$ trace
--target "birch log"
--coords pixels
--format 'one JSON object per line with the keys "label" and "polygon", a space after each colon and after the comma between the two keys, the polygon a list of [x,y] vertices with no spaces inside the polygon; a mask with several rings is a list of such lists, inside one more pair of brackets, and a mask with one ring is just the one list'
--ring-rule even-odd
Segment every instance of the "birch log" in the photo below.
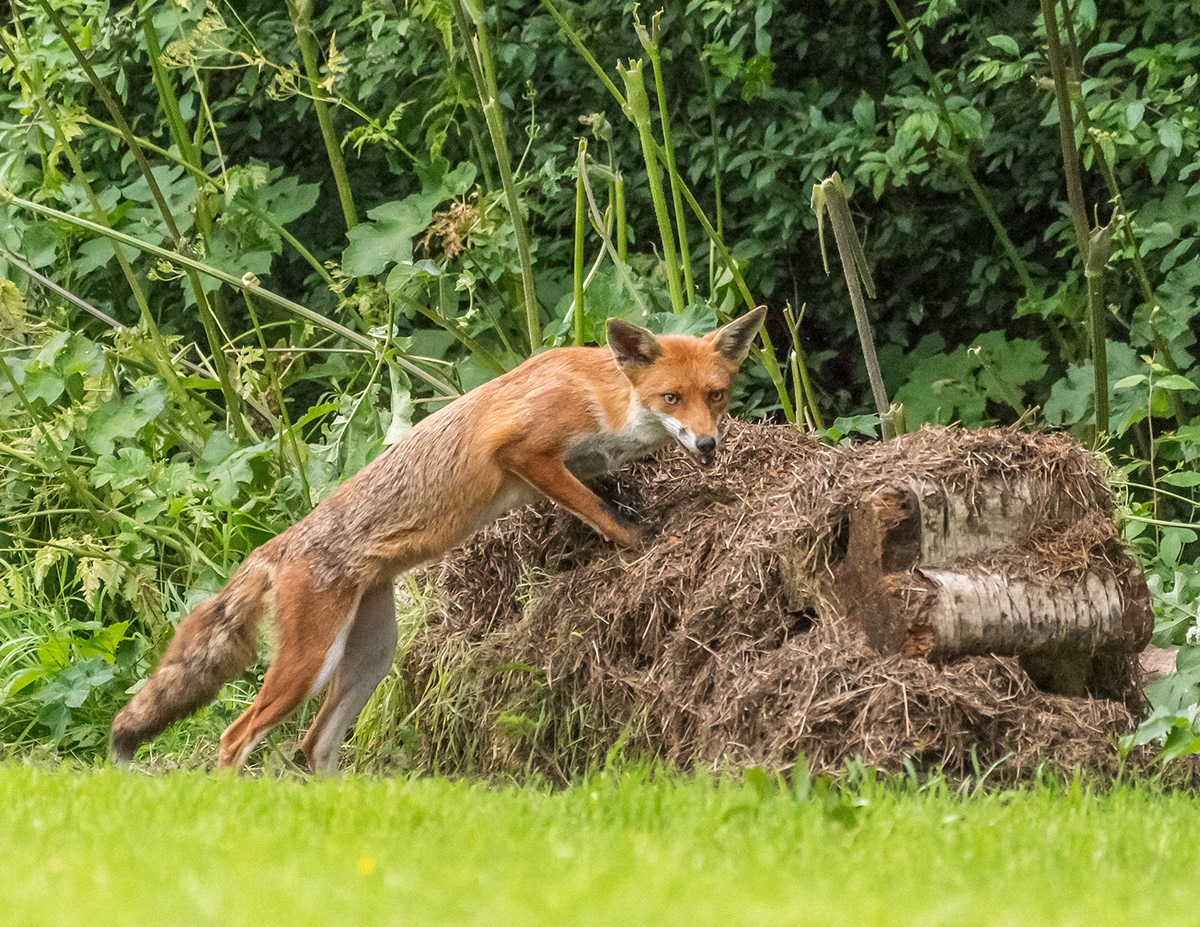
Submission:
{"label": "birch log", "polygon": [[1153,621],[1145,579],[1128,555],[1115,544],[1086,571],[1055,570],[1041,561],[1029,538],[1049,530],[1065,530],[1087,514],[1082,504],[1031,479],[1007,483],[983,483],[966,492],[918,482],[900,482],[883,487],[855,508],[847,525],[846,553],[836,569],[836,593],[846,612],[859,622],[871,643],[880,651],[933,660],[978,654],[1018,655],[1037,683],[1065,694],[1081,694],[1089,687],[1097,659],[1136,654],[1148,643]]}

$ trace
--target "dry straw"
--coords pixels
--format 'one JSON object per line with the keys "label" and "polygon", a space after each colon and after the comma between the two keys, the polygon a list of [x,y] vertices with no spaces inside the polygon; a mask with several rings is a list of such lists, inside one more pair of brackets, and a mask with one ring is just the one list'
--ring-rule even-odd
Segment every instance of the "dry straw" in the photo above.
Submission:
{"label": "dry straw", "polygon": [[654,542],[638,555],[617,551],[574,519],[549,506],[518,511],[490,528],[425,575],[444,605],[417,633],[403,660],[407,713],[420,732],[418,766],[519,778],[531,771],[564,780],[620,750],[719,769],[755,764],[785,769],[802,753],[816,772],[836,771],[850,757],[895,770],[907,762],[962,777],[997,763],[994,775],[1008,781],[1030,776],[1042,765],[1106,771],[1117,768],[1116,737],[1130,730],[1142,696],[1128,659],[1114,670],[1107,698],[1068,698],[1039,691],[1014,658],[975,656],[940,665],[872,651],[861,631],[838,612],[832,588],[833,568],[844,546],[845,519],[855,503],[900,474],[968,494],[986,482],[1043,479],[1086,511],[1067,532],[1055,535],[1033,518],[1022,549],[1004,568],[1067,580],[1092,567],[1132,567],[1115,536],[1111,494],[1091,455],[1065,436],[1006,430],[925,429],[890,442],[843,449],[824,446],[789,429],[732,423],[719,464],[705,471],[674,450],[624,471],[601,488],[615,506],[650,530]]}

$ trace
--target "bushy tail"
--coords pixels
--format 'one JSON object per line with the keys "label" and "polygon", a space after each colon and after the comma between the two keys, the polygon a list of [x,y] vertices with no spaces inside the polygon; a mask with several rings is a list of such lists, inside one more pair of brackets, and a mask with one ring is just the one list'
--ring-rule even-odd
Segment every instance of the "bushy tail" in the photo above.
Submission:
{"label": "bushy tail", "polygon": [[178,627],[153,674],[114,720],[110,757],[113,763],[130,762],[138,746],[211,701],[222,685],[246,668],[255,657],[258,624],[267,607],[266,599],[275,567],[265,546],[253,553],[219,593],[193,610]]}

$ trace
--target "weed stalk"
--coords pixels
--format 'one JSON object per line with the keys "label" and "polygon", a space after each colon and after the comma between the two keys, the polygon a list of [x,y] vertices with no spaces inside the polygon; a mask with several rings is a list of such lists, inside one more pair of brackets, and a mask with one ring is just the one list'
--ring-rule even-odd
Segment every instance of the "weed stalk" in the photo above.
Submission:
{"label": "weed stalk", "polygon": [[826,273],[829,269],[823,234],[824,213],[828,212],[854,312],[874,400],[881,420],[884,441],[896,436],[896,425],[884,385],[876,353],[863,293],[864,286],[870,298],[875,298],[875,289],[861,244],[855,231],[839,174],[836,172],[820,184],[813,187],[812,207],[818,218],[818,231]]}
{"label": "weed stalk", "polygon": [[496,84],[487,43],[486,30],[480,18],[475,15],[469,25],[461,0],[450,0],[457,27],[464,44],[464,52],[468,62],[485,117],[516,238],[521,271],[527,335],[531,352],[536,351],[542,344],[541,329],[532,266],[528,232],[513,177]]}
{"label": "weed stalk", "polygon": [[[315,311],[264,288],[255,280],[245,278],[241,279],[188,256],[147,243],[121,232],[17,196],[0,186],[0,202],[13,204],[30,212],[51,218],[123,243],[168,262],[179,264],[190,270],[230,284],[290,312],[375,353],[379,346],[374,340],[358,333]],[[444,396],[453,397],[459,395],[459,391],[445,381],[421,368],[404,357],[397,355],[397,363],[410,373],[423,380]]]}
{"label": "weed stalk", "polygon": [[586,196],[584,186],[584,176],[586,172],[586,162],[587,140],[580,137],[576,162],[577,172],[573,262],[573,290],[574,298],[572,310],[573,316],[574,339],[576,346],[582,346],[584,342],[584,281],[586,209]]}
{"label": "weed stalk", "polygon": [[672,308],[675,313],[683,312],[685,306],[676,251],[676,242],[663,189],[656,143],[651,132],[649,105],[643,78],[643,64],[641,60],[630,59],[627,66],[618,65],[618,70],[625,82],[627,96],[626,113],[637,129],[644,157],[652,200],[661,239]]}
{"label": "weed stalk", "polygon": [[661,58],[658,41],[661,10],[653,15],[649,31],[635,17],[635,28],[639,39],[651,62],[656,90],[663,140],[662,147],[666,157],[665,164],[671,184],[672,203],[678,237],[683,278],[685,306],[694,303],[694,288],[685,218],[679,186],[680,180],[676,166],[674,145],[672,139],[661,65]]}
{"label": "weed stalk", "polygon": [[358,216],[341,149],[336,136],[328,105],[322,93],[317,49],[311,24],[313,5],[312,0],[287,0],[288,11],[299,45],[312,100],[329,162],[334,177],[347,231],[353,229],[358,224]]}
{"label": "weed stalk", "polygon": [[[170,351],[158,328],[136,274],[117,242],[110,240],[114,254],[127,281],[154,350],[150,353],[154,366],[189,419],[189,426],[202,440],[206,440],[211,430],[177,376],[173,366]],[[53,107],[44,94],[37,56],[29,56],[30,74],[33,96],[55,135],[56,143],[66,156],[74,177],[80,183],[97,222],[107,226],[108,218],[89,180],[77,153],[67,137]],[[16,68],[20,68],[21,61],[0,31],[0,47]]]}
{"label": "weed stalk", "polygon": [[[186,246],[155,177],[118,104],[77,44],[57,11],[45,0],[37,0],[82,69],[120,131],[142,174],[146,181],[177,251],[182,253]],[[187,272],[212,355],[213,362],[227,406],[227,414],[239,439],[248,442],[250,433],[241,414],[240,401],[229,374],[224,347],[217,323],[198,274],[194,268],[189,268]]]}

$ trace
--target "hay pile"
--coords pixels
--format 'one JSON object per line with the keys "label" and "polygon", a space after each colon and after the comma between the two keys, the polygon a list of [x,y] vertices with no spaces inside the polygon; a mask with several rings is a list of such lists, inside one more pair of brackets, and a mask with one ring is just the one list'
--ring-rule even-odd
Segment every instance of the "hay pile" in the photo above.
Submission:
{"label": "hay pile", "polygon": [[1116,766],[1115,738],[1131,729],[1141,692],[1132,674],[1122,675],[1115,699],[1060,697],[1039,691],[1014,658],[973,657],[942,664],[876,653],[838,609],[831,585],[833,568],[844,553],[846,520],[853,504],[899,473],[966,492],[983,480],[1041,477],[1053,481],[1089,512],[1064,538],[1031,532],[1029,568],[1068,578],[1121,551],[1113,530],[1111,495],[1090,454],[1063,435],[1029,435],[1015,430],[924,429],[889,443],[847,448],[826,447],[789,429],[731,423],[719,463],[704,471],[675,449],[628,469],[597,488],[653,538],[645,552],[619,552],[580,522],[547,504],[511,514],[426,573],[424,580],[438,591],[441,610],[417,631],[402,660],[412,718],[421,733],[417,764],[445,771],[507,776],[537,771],[565,779],[617,750],[663,757],[682,765],[787,767],[802,752],[816,772],[834,771],[852,756],[892,770],[908,761],[958,777],[993,766],[1004,780],[1030,775],[1041,764],[1102,770]]}

